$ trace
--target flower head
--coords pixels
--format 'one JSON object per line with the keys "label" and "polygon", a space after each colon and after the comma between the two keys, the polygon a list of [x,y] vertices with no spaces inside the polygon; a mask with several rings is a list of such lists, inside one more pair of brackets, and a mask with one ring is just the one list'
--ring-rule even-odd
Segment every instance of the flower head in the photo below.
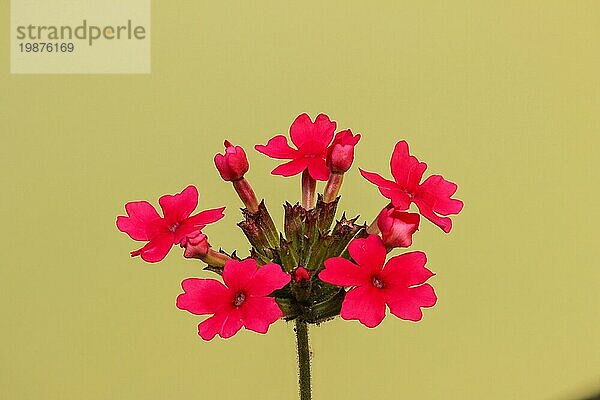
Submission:
{"label": "flower head", "polygon": [[231,260],[226,262],[223,271],[224,284],[216,280],[210,279],[188,278],[182,282],[183,293],[178,296],[176,304],[178,308],[197,315],[214,314],[198,325],[198,333],[205,340],[210,340],[218,334],[223,338],[229,338],[239,331],[242,327],[263,334],[267,332],[269,326],[284,315],[273,298],[268,296],[275,290],[283,288],[291,279],[290,275],[283,272],[280,266],[276,264],[268,264],[258,268],[256,261],[252,259],[247,259],[243,261]]}
{"label": "flower head", "polygon": [[256,150],[272,158],[279,159],[287,159],[291,161],[280,165],[273,170],[271,174],[289,177],[307,170],[313,179],[324,181],[328,179],[330,172],[325,161],[327,153],[327,149],[333,138],[336,125],[326,114],[319,114],[314,121],[305,113],[300,115],[295,119],[290,128],[290,137],[297,149],[290,147],[285,136],[278,135],[270,139],[266,145],[255,145]]}
{"label": "flower head", "polygon": [[328,149],[326,163],[332,173],[344,173],[350,169],[354,159],[354,148],[361,138],[360,134],[353,135],[350,129],[348,129],[337,133],[331,145]]}
{"label": "flower head", "polygon": [[198,192],[195,186],[190,185],[181,192],[174,195],[164,195],[160,197],[159,202],[164,216],[160,216],[152,205],[146,201],[128,202],[125,207],[128,216],[118,216],[116,223],[119,230],[126,233],[133,239],[137,241],[148,241],[146,245],[135,251],[131,252],[131,256],[140,255],[142,259],[148,262],[158,262],[165,258],[173,245],[181,243],[189,234],[202,229],[207,225],[217,221],[224,216],[223,211],[225,207],[207,210],[191,215],[198,205]]}
{"label": "flower head", "polygon": [[360,170],[363,177],[372,183],[378,186],[379,190],[383,196],[391,200],[393,206],[402,210],[407,210],[411,203],[415,203],[419,210],[420,214],[438,226],[446,233],[450,232],[452,225],[451,219],[445,216],[459,213],[464,208],[461,200],[451,198],[456,191],[458,187],[455,183],[445,180],[441,175],[431,175],[421,183],[422,176],[428,165],[420,161],[415,157],[410,155],[407,141],[401,141],[396,144],[390,162],[391,172],[395,181],[388,180],[375,173]]}
{"label": "flower head", "polygon": [[413,321],[419,321],[422,317],[421,308],[435,305],[437,298],[431,285],[424,283],[434,274],[425,267],[426,257],[424,253],[419,251],[407,253],[390,258],[385,264],[386,250],[381,238],[375,235],[370,235],[366,238],[356,239],[349,244],[349,252],[355,263],[340,257],[331,258],[325,261],[325,269],[319,273],[319,277],[322,281],[339,286],[352,287],[345,295],[340,314],[343,319],[350,320],[358,320],[366,326],[372,328],[378,325],[384,319],[387,305],[391,313],[401,319]]}
{"label": "flower head", "polygon": [[384,245],[388,248],[403,247],[409,247],[412,243],[412,236],[418,228],[420,220],[419,214],[406,212],[389,205],[381,211],[377,219],[377,225],[382,235]]}
{"label": "flower head", "polygon": [[225,154],[216,154],[214,158],[214,162],[217,169],[223,180],[228,181],[236,181],[241,179],[249,171],[249,164],[244,149],[239,146],[234,146],[228,141],[226,139],[224,143],[225,147]]}

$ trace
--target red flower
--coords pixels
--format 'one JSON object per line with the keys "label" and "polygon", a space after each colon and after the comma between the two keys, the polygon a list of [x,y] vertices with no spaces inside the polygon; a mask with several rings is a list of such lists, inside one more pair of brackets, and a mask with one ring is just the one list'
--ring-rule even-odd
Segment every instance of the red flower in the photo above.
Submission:
{"label": "red flower", "polygon": [[275,168],[271,174],[289,177],[307,170],[313,179],[323,181],[328,179],[330,173],[325,161],[328,147],[333,139],[336,123],[330,120],[326,114],[319,114],[313,123],[308,115],[305,113],[298,116],[290,127],[290,136],[297,149],[290,147],[285,136],[278,135],[270,139],[266,145],[255,145],[256,150],[272,158],[281,159],[289,159],[290,161]]}
{"label": "red flower", "polygon": [[381,211],[377,219],[377,225],[382,234],[383,242],[387,248],[404,247],[409,247],[412,243],[412,236],[418,229],[420,218],[419,214],[405,212],[391,206],[388,206]]}
{"label": "red flower", "polygon": [[422,252],[411,252],[393,257],[385,263],[386,249],[378,235],[370,235],[366,238],[353,240],[349,246],[350,254],[357,264],[340,257],[331,258],[325,261],[325,269],[319,273],[319,277],[322,281],[341,286],[354,287],[347,292],[343,302],[340,314],[343,319],[350,320],[358,320],[366,326],[371,328],[376,326],[384,319],[387,305],[393,315],[405,320],[418,321],[422,318],[421,307],[432,307],[438,300],[431,285],[424,283],[434,274],[425,267],[426,255]]}
{"label": "red flower", "polygon": [[225,154],[216,154],[214,158],[214,162],[217,169],[223,180],[228,181],[236,181],[241,179],[249,169],[249,164],[244,149],[239,146],[234,146],[228,141],[226,139],[224,143],[225,147]]}
{"label": "red flower", "polygon": [[176,304],[178,308],[197,315],[215,314],[198,325],[198,333],[205,340],[210,340],[218,334],[223,338],[229,338],[239,331],[243,326],[247,329],[263,334],[267,332],[269,326],[284,315],[273,298],[268,296],[274,291],[283,287],[290,281],[290,275],[283,272],[280,266],[276,264],[268,264],[258,268],[255,259],[247,259],[243,261],[230,260],[225,263],[223,274],[225,285],[216,280],[210,279],[188,278],[182,282],[183,293],[178,296]]}
{"label": "red flower", "polygon": [[332,173],[344,173],[350,169],[354,159],[354,148],[361,138],[360,134],[353,135],[350,129],[348,129],[337,133],[334,140],[328,149],[326,163]]}
{"label": "red flower", "polygon": [[390,161],[391,171],[395,181],[388,180],[375,173],[359,170],[364,178],[377,185],[381,194],[392,201],[393,206],[406,211],[412,202],[416,204],[419,210],[420,214],[438,226],[446,233],[450,232],[452,225],[451,219],[445,216],[459,213],[463,207],[463,202],[457,199],[450,198],[457,190],[456,184],[446,180],[441,175],[431,175],[421,184],[421,178],[428,165],[418,161],[416,157],[410,155],[408,145],[405,141],[401,141],[396,144]]}
{"label": "red flower", "polygon": [[203,229],[206,225],[217,221],[224,216],[223,211],[225,207],[207,210],[190,216],[197,206],[198,200],[198,191],[194,186],[190,185],[181,192],[175,195],[164,195],[158,200],[165,217],[160,216],[152,205],[146,201],[128,202],[125,207],[128,216],[119,216],[116,223],[119,230],[126,233],[133,239],[139,241],[149,241],[141,249],[131,252],[131,256],[141,255],[142,259],[148,262],[158,262],[165,258],[173,245],[182,242],[186,236],[196,231]]}

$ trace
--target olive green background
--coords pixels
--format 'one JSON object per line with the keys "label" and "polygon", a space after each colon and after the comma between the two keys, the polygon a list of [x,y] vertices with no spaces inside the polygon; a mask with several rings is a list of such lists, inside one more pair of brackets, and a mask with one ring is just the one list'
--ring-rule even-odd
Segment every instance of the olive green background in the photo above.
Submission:
{"label": "olive green background", "polygon": [[[157,197],[195,183],[200,191],[200,207],[229,206],[225,220],[205,230],[214,245],[246,253],[247,246],[237,228],[239,200],[214,169],[212,159],[225,137],[246,147],[251,161],[248,178],[279,220],[282,201],[299,199],[299,178],[272,177],[268,173],[277,163],[251,150],[253,145],[285,132],[296,114],[326,112],[342,127],[364,134],[357,151],[356,165],[387,174],[389,155],[396,140],[407,139],[414,153],[429,164],[429,173],[440,173],[461,185],[457,195],[466,205],[449,236],[425,220],[412,248],[427,251],[439,300],[418,325],[389,317],[375,330],[338,319],[312,330],[315,399],[571,399],[600,389],[600,273],[597,250],[600,104],[600,3],[595,1],[325,2],[152,2],[152,73],[148,75],[9,75],[8,26],[3,24],[0,81],[1,191],[0,396],[4,399],[293,399],[296,395],[294,340],[291,325],[278,321],[266,336],[243,331],[228,340],[201,341],[195,327],[201,319],[174,307],[181,279],[191,276],[207,277],[200,263],[183,259],[178,247],[161,264],[149,265],[127,254],[139,245],[116,230],[115,219],[127,201],[147,199],[156,204]],[[371,220],[385,201],[353,168],[343,188],[341,208]],[[9,21],[8,1],[0,3],[1,20]]]}

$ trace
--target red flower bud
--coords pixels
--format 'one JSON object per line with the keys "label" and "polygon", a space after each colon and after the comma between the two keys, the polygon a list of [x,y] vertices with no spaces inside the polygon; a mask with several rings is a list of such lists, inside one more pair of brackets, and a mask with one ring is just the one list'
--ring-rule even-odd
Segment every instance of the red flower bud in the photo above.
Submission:
{"label": "red flower bud", "polygon": [[300,266],[294,270],[293,273],[293,278],[296,283],[298,283],[309,279],[310,277],[308,272],[304,267]]}
{"label": "red flower bud", "polygon": [[214,158],[214,162],[217,169],[223,180],[228,181],[236,181],[242,179],[244,175],[249,169],[249,164],[244,149],[239,146],[233,146],[227,139],[224,143],[225,147],[225,154],[216,154]]}
{"label": "red flower bud", "polygon": [[349,170],[354,159],[354,148],[361,138],[360,134],[353,135],[349,129],[337,133],[334,140],[328,149],[326,163],[332,173],[344,173]]}
{"label": "red flower bud", "polygon": [[384,244],[387,248],[404,247],[409,247],[412,243],[412,235],[418,228],[420,220],[419,214],[406,212],[399,209],[388,206],[381,211],[377,219],[377,225],[381,232]]}
{"label": "red flower bud", "polygon": [[194,258],[201,259],[205,258],[209,251],[210,247],[207,240],[207,236],[203,234],[199,231],[194,231],[182,239],[180,243],[180,246],[185,248],[184,257],[187,258]]}

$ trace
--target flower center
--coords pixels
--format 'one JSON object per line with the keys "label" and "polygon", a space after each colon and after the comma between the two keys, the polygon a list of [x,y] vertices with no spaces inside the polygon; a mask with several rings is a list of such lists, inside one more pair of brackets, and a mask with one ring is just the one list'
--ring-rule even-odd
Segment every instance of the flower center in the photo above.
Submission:
{"label": "flower center", "polygon": [[379,276],[375,275],[372,278],[372,282],[373,286],[379,289],[385,288],[384,287],[384,283],[383,281]]}
{"label": "flower center", "polygon": [[176,222],[176,223],[169,227],[169,231],[174,233],[180,225],[179,222]]}
{"label": "flower center", "polygon": [[233,305],[236,307],[240,307],[244,302],[246,298],[246,295],[242,292],[238,292],[235,296],[233,300]]}
{"label": "flower center", "polygon": [[407,188],[403,188],[402,190],[408,197],[412,199],[414,197],[415,197],[414,193],[408,189]]}

